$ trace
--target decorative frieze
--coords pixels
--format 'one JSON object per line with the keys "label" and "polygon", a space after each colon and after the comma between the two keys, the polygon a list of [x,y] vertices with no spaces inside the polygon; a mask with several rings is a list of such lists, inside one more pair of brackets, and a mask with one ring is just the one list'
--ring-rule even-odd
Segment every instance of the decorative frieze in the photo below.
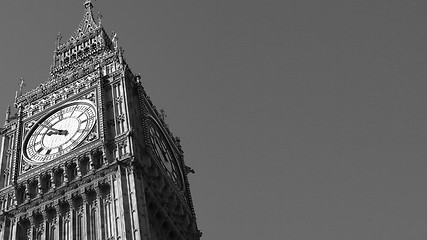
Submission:
{"label": "decorative frieze", "polygon": [[[24,112],[25,116],[32,116],[49,107],[55,105],[64,100],[68,99],[76,94],[93,86],[92,83],[96,82],[99,76],[98,76],[97,72],[93,72],[90,74],[75,80],[67,86],[56,91],[49,92],[42,98],[37,97],[41,94],[31,95],[31,91],[22,97],[28,97],[21,101],[25,103]],[[81,97],[83,99],[87,99],[95,103],[96,94],[93,90],[92,92],[86,94]],[[26,128],[30,128],[29,123],[27,123]]]}

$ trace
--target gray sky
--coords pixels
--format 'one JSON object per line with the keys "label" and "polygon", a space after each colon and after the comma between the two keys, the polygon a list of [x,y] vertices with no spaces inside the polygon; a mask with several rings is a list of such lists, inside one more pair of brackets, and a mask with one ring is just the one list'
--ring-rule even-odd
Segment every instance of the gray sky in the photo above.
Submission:
{"label": "gray sky", "polygon": [[[278,1],[227,0],[221,1],[124,1],[102,0],[95,2],[95,12],[102,11],[104,28],[116,31],[128,62],[135,73],[141,72],[146,90],[158,108],[165,108],[170,129],[182,139],[186,162],[197,171],[189,176],[199,226],[206,240],[225,239],[378,240],[427,239],[427,162],[427,107],[427,57],[427,2],[382,0],[358,1],[316,1],[312,0]],[[37,1],[3,1],[0,10],[0,64],[2,79],[0,110],[12,103],[21,76],[27,80],[26,91],[47,80],[57,33],[62,32],[65,40],[76,30],[83,13],[82,1],[49,0]]]}

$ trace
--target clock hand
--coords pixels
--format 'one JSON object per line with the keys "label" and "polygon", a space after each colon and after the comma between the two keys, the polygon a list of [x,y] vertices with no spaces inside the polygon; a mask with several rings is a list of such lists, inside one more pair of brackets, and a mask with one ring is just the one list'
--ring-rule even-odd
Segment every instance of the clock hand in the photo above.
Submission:
{"label": "clock hand", "polygon": [[59,130],[57,131],[51,131],[46,133],[46,135],[50,136],[55,134],[60,135],[67,135],[68,133],[68,131],[66,130]]}
{"label": "clock hand", "polygon": [[49,137],[50,136],[54,134],[61,135],[67,135],[68,133],[68,131],[67,130],[63,130],[57,129],[47,125],[43,124],[38,124],[41,126],[53,131],[54,132],[48,132],[46,133]]}
{"label": "clock hand", "polygon": [[41,126],[53,131],[58,133],[59,134],[63,133],[63,132],[67,130],[62,130],[54,128],[50,126],[43,124],[38,124]]}

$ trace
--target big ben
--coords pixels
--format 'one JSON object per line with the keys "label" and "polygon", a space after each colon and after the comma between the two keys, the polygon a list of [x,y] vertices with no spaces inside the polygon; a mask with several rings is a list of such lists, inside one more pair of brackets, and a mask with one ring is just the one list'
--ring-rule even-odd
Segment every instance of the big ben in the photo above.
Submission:
{"label": "big ben", "polygon": [[143,87],[140,75],[134,74],[125,60],[123,50],[118,46],[117,37],[114,33],[110,35],[105,31],[100,18],[95,20],[92,1],[86,0],[84,4],[84,15],[75,33],[65,43],[58,37],[48,81],[42,83],[36,88],[26,92],[18,91],[15,98],[16,114],[11,114],[8,108],[2,131],[0,177],[0,239],[68,240],[75,239],[88,240],[103,239],[184,240],[200,239],[201,233],[198,229],[187,176],[193,170],[185,164],[180,139],[172,134],[164,120],[163,113],[157,110]]}

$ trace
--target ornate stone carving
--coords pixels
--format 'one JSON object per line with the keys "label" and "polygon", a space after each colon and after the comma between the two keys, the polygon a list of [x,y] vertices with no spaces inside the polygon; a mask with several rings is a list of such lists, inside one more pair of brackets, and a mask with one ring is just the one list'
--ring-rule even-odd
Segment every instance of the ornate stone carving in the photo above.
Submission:
{"label": "ornate stone carving", "polygon": [[22,163],[22,168],[21,172],[23,173],[28,171],[32,169],[33,167],[34,166],[24,161]]}

